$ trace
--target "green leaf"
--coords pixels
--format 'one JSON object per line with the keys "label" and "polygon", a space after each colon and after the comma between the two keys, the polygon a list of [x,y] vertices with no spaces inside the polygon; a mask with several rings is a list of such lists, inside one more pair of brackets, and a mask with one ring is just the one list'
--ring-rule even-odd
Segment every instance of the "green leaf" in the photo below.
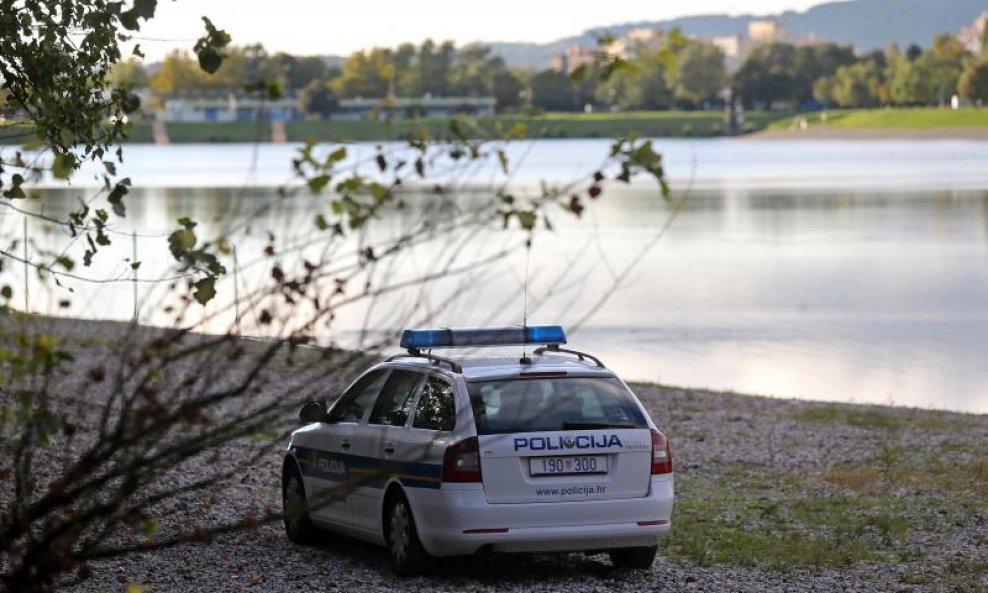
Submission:
{"label": "green leaf", "polygon": [[105,169],[109,175],[116,175],[116,168],[115,164],[111,161],[104,161],[103,164]]}
{"label": "green leaf", "polygon": [[214,298],[216,294],[215,285],[216,278],[208,277],[200,280],[195,283],[194,297],[199,303],[204,305]]}
{"label": "green leaf", "polygon": [[315,225],[319,231],[323,231],[329,229],[329,224],[325,218],[322,214],[318,214],[315,218]]}
{"label": "green leaf", "polygon": [[8,300],[13,297],[13,292],[11,286],[5,284],[0,290],[0,294],[3,298]]}
{"label": "green leaf", "polygon": [[[122,182],[116,184],[108,196],[108,201],[112,206],[113,211],[117,216],[124,217],[126,213],[126,210],[123,201],[124,196],[129,193],[129,188]],[[128,179],[124,181],[130,181]]]}
{"label": "green leaf", "polygon": [[126,90],[121,99],[121,108],[125,114],[135,113],[141,106],[141,101],[139,96]]}
{"label": "green leaf", "polygon": [[68,179],[74,170],[76,165],[76,157],[70,153],[57,153],[54,158],[52,166],[52,174],[58,179]]}
{"label": "green leaf", "polygon": [[196,51],[199,64],[201,69],[209,74],[213,74],[217,72],[222,64],[223,58],[221,53],[211,46],[206,45],[200,48]]}
{"label": "green leaf", "polygon": [[207,17],[202,17],[206,28],[206,34],[197,41],[193,49],[197,56],[201,69],[210,74],[214,74],[221,66],[225,55],[222,50],[228,45],[231,39],[228,33],[225,31],[217,29]]}
{"label": "green leaf", "polygon": [[69,256],[62,255],[55,259],[55,264],[63,267],[66,271],[70,271],[74,268],[75,262]]}
{"label": "green leaf", "polygon": [[498,150],[497,153],[498,159],[503,172],[507,175],[509,172],[509,163],[507,155],[504,150]]}
{"label": "green leaf", "polygon": [[329,154],[326,159],[325,164],[328,167],[332,165],[345,159],[347,155],[347,151],[346,147],[340,147]]}
{"label": "green leaf", "polygon": [[13,174],[11,177],[11,188],[3,193],[4,197],[11,199],[25,199],[27,196],[22,187],[24,180],[23,176],[19,174]]}
{"label": "green leaf", "polygon": [[307,184],[309,189],[313,194],[317,194],[323,190],[328,185],[331,180],[331,176],[324,174],[308,179]]}
{"label": "green leaf", "polygon": [[372,195],[378,202],[384,202],[391,196],[391,192],[388,187],[378,183],[374,182],[370,184],[369,188]]}
{"label": "green leaf", "polygon": [[173,256],[177,260],[182,261],[187,252],[195,247],[197,240],[195,233],[191,229],[187,228],[174,231],[168,238],[169,248]]}
{"label": "green leaf", "polygon": [[537,220],[536,212],[531,211],[517,211],[516,216],[523,229],[528,230],[532,230],[534,227]]}

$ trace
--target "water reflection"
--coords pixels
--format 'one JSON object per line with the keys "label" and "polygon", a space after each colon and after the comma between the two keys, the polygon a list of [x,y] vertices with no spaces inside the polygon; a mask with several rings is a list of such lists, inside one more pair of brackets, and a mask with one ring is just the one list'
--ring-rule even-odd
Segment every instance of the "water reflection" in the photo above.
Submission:
{"label": "water reflection", "polygon": [[[820,189],[821,184],[748,183],[759,175],[769,176],[768,164],[748,172],[726,157],[710,166],[744,181],[696,184],[683,213],[655,248],[641,254],[670,215],[669,205],[642,188],[612,189],[578,221],[562,215],[555,217],[557,232],[537,236],[530,259],[529,318],[532,323],[572,323],[590,313],[590,320],[571,335],[573,345],[595,352],[627,378],[810,399],[889,403],[988,413],[988,366],[983,362],[988,329],[988,193],[976,188],[988,186],[972,172],[958,184],[923,190],[933,181],[884,188],[870,180],[857,188]],[[215,237],[245,225],[250,233],[239,244],[240,282],[247,286],[266,271],[261,263],[268,233],[290,238],[311,227],[317,204],[310,199],[282,199],[272,189],[136,189],[129,198],[127,220],[114,223],[121,240],[81,273],[91,277],[129,279],[132,253],[128,232],[137,231],[137,250],[143,279],[165,274],[171,264],[164,237],[179,216],[200,220],[203,234]],[[416,248],[381,272],[396,280],[430,270],[454,252],[467,263],[508,248],[512,254],[473,273],[379,299],[372,308],[357,306],[334,322],[333,337],[345,345],[358,343],[365,325],[374,330],[428,313],[446,325],[520,322],[523,316],[524,251],[517,249],[522,237],[491,228],[473,230],[471,237],[442,237]],[[130,285],[65,283],[75,289],[69,309],[58,308],[64,292],[43,289],[33,280],[34,312],[129,320],[133,309]],[[454,196],[408,195],[407,208],[392,212],[375,226],[375,239],[395,236],[424,218],[440,218],[490,196],[482,192]],[[911,152],[903,165],[895,149],[875,146],[870,154],[854,149],[841,160],[826,150],[820,166],[824,172],[850,167],[854,178],[864,178],[863,165],[922,166]],[[955,171],[951,156],[963,165],[984,152],[947,145],[943,169],[929,175],[935,180],[946,180]],[[44,190],[47,213],[63,213],[74,206],[81,191]],[[32,221],[31,240],[38,249],[64,246],[65,234]],[[141,285],[142,322],[167,322],[156,309],[159,287]],[[643,254],[642,260],[601,310],[588,310],[613,284],[620,271]],[[17,236],[21,218],[7,211],[0,216],[2,236]],[[759,145],[738,158],[744,163],[767,158],[767,146]],[[701,149],[708,157],[726,149],[714,141]],[[786,162],[802,162],[777,148],[772,154]],[[7,268],[2,282],[16,282],[15,271]],[[311,256],[322,248],[316,244],[304,252]]]}

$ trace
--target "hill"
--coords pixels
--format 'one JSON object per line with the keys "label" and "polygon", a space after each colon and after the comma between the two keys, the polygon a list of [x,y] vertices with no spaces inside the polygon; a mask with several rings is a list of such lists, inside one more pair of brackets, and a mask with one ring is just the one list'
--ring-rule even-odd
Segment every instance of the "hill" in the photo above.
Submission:
{"label": "hill", "polygon": [[927,46],[936,34],[944,32],[957,33],[988,7],[984,0],[852,0],[821,4],[803,12],[789,11],[774,15],[697,15],[661,21],[642,21],[592,29],[578,35],[544,44],[485,42],[511,66],[546,68],[552,56],[563,52],[567,46],[580,44],[589,45],[602,33],[620,34],[632,28],[644,27],[666,29],[681,27],[688,35],[709,36],[745,33],[750,20],[774,16],[779,18],[792,35],[801,36],[813,33],[828,41],[852,45],[859,51],[866,51],[897,43],[904,48],[912,43]]}

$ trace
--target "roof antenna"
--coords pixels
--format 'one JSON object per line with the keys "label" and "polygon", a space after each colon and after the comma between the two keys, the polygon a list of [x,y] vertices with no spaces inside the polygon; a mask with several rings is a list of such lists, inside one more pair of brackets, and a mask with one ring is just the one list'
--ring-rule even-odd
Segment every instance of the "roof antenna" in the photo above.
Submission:
{"label": "roof antenna", "polygon": [[[532,247],[532,238],[530,234],[526,242],[526,261],[524,283],[523,327],[523,332],[527,325],[527,314],[528,292],[530,259]],[[527,356],[527,342],[523,346],[523,354],[519,361],[523,365],[532,365],[532,359]]]}

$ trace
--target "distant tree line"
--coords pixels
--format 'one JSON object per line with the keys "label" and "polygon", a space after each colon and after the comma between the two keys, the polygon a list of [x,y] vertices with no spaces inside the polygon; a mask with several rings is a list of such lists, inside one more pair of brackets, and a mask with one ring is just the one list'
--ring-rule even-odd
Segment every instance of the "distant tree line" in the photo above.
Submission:
{"label": "distant tree line", "polygon": [[754,50],[734,76],[734,88],[746,104],[770,107],[781,102],[803,106],[813,103],[841,107],[922,106],[942,105],[948,103],[955,94],[974,103],[988,102],[988,54],[975,55],[968,51],[954,35],[944,34],[936,37],[930,48],[924,50],[913,44],[904,52],[894,45],[858,57],[846,46],[824,45],[801,47],[780,43],[765,45]]}
{"label": "distant tree line", "polygon": [[403,44],[394,49],[378,48],[356,52],[348,57],[339,67],[331,66],[320,57],[298,57],[282,53],[268,54],[261,45],[232,48],[218,71],[210,76],[202,72],[195,58],[186,52],[176,51],[168,55],[158,69],[150,76],[136,59],[121,62],[112,73],[113,83],[133,88],[148,87],[163,95],[192,90],[237,90],[263,83],[278,89],[279,94],[298,94],[308,112],[329,116],[340,99],[359,98],[382,99],[389,96],[406,97],[468,97],[493,96],[502,111],[521,106],[522,81],[505,66],[503,59],[492,54],[488,46],[472,45],[458,49],[449,41],[440,44],[427,40],[419,46]]}
{"label": "distant tree line", "polygon": [[338,68],[317,57],[297,57],[282,53],[268,54],[261,45],[232,48],[217,73],[205,74],[191,55],[174,51],[150,77],[136,60],[121,62],[112,73],[115,83],[133,87],[148,86],[162,94],[198,89],[240,89],[260,81],[299,96],[307,112],[326,117],[336,110],[339,99],[401,97],[494,97],[499,112],[529,108],[548,111],[575,111],[587,108],[614,110],[702,109],[722,106],[728,91],[748,108],[852,107],[944,105],[956,94],[977,105],[988,101],[988,51],[972,55],[953,34],[938,35],[927,50],[912,44],[904,52],[896,46],[857,56],[851,47],[829,43],[810,45],[771,43],[755,48],[731,77],[727,74],[724,51],[711,43],[687,38],[678,28],[659,34],[658,42],[631,48],[629,58],[608,57],[604,40],[598,58],[568,72],[556,70],[511,69],[487,47],[476,44],[457,49],[451,40],[438,44],[429,39],[418,46],[408,43],[392,48],[375,48],[353,53]]}

